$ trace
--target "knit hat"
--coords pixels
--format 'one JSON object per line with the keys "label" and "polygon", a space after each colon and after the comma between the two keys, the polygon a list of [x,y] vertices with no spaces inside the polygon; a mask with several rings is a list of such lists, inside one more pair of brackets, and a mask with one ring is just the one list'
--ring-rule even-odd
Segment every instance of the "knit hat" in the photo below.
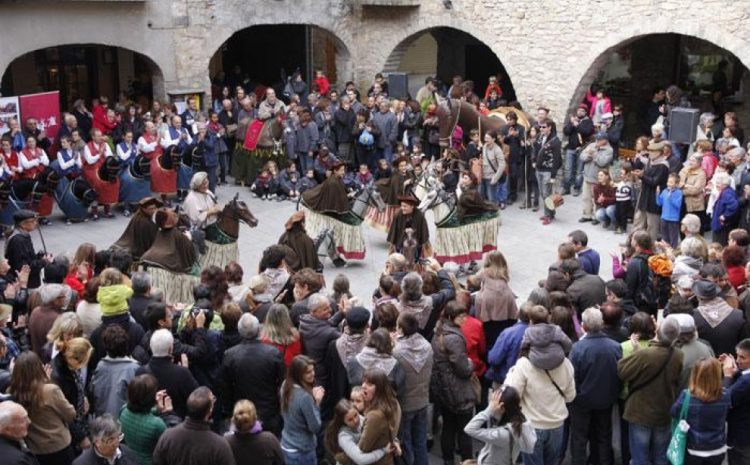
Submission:
{"label": "knit hat", "polygon": [[133,292],[131,288],[125,285],[118,284],[116,285],[100,287],[97,294],[97,299],[100,305],[102,316],[106,317],[119,315],[127,313],[129,308],[128,299],[132,296]]}
{"label": "knit hat", "polygon": [[718,293],[718,289],[715,283],[707,280],[697,280],[693,285],[693,291],[699,299],[707,300],[711,300],[717,297]]}
{"label": "knit hat", "polygon": [[582,103],[578,105],[577,109],[582,109],[588,111],[588,106],[584,103]]}

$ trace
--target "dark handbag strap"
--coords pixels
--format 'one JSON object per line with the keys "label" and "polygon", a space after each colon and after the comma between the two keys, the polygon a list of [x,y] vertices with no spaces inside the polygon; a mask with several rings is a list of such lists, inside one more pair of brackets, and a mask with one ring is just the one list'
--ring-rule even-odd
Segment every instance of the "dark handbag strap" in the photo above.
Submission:
{"label": "dark handbag strap", "polygon": [[656,372],[649,378],[645,381],[639,384],[629,388],[628,394],[625,400],[625,402],[637,391],[645,387],[650,384],[658,378],[662,373],[668,364],[672,357],[673,353],[673,348],[669,347],[669,352],[666,359]]}
{"label": "dark handbag strap", "polygon": [[559,386],[555,381],[548,370],[545,370],[545,372],[552,383],[553,385],[564,400],[565,400],[565,396],[562,390]]}

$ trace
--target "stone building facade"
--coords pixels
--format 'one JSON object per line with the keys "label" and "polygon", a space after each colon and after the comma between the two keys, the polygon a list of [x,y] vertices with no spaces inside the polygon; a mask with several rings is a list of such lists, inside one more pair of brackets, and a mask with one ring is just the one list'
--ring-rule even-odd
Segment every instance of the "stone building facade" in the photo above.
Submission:
{"label": "stone building facade", "polygon": [[637,38],[656,33],[677,33],[706,40],[733,53],[746,67],[750,66],[750,11],[744,0],[632,0],[602,1],[547,0],[540,2],[504,2],[496,0],[108,0],[40,0],[32,2],[1,2],[0,7],[0,29],[4,33],[0,45],[0,70],[4,71],[14,59],[33,50],[67,44],[100,44],[125,48],[146,56],[154,66],[154,94],[160,97],[195,92],[209,93],[210,83],[208,68],[213,56],[235,32],[257,25],[286,24],[313,25],[330,33],[336,40],[336,65],[339,83],[349,79],[367,86],[375,73],[384,69],[391,55],[416,35],[434,28],[447,27],[466,32],[488,46],[501,61],[513,83],[519,101],[527,110],[542,105],[550,107],[557,120],[579,100],[612,50]]}

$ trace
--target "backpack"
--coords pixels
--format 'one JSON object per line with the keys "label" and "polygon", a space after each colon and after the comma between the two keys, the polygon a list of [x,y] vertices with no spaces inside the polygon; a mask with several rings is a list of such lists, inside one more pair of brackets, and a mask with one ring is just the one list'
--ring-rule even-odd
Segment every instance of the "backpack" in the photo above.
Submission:
{"label": "backpack", "polygon": [[636,293],[633,297],[634,302],[639,311],[643,311],[652,315],[656,315],[658,307],[657,298],[657,294],[654,285],[655,274],[649,265],[647,259],[641,256],[635,256],[631,261],[629,266],[637,265],[647,272],[642,274]]}

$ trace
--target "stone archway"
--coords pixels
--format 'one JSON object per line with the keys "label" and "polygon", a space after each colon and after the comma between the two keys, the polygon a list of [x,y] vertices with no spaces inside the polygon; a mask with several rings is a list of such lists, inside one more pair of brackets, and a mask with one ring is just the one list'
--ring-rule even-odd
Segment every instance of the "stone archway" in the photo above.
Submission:
{"label": "stone archway", "polygon": [[234,32],[220,45],[212,56],[208,66],[211,79],[215,83],[219,74],[224,73],[231,79],[234,67],[239,67],[243,75],[249,78],[252,83],[267,86],[279,87],[282,69],[290,76],[297,68],[301,71],[307,82],[311,82],[315,69],[323,70],[331,82],[341,84],[351,79],[350,52],[345,43],[335,34],[329,30],[316,25],[304,24],[258,24],[246,27]]}
{"label": "stone archway", "polygon": [[149,106],[151,99],[165,97],[165,76],[160,66],[149,57],[127,48],[96,43],[73,43],[45,47],[23,53],[10,60],[2,76],[2,93],[6,95],[16,95],[59,90],[63,109],[69,109],[75,100],[80,98],[88,102],[102,94],[116,101],[121,94],[132,100]]}

